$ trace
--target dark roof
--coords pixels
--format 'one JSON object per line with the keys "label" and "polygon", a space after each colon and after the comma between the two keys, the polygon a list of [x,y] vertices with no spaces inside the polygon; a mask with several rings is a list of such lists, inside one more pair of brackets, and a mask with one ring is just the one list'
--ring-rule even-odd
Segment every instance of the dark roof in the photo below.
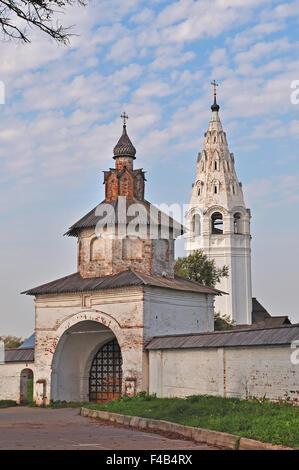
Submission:
{"label": "dark roof", "polygon": [[252,325],[236,325],[233,327],[237,329],[252,328],[260,328],[273,327],[286,325],[290,325],[291,323],[288,317],[289,316],[272,316],[274,317],[266,318],[262,321],[257,322],[252,324]]}
{"label": "dark roof", "polygon": [[259,329],[233,330],[217,332],[193,334],[177,335],[155,337],[146,345],[146,349],[152,350],[165,349],[209,348],[244,346],[273,345],[280,345],[289,344],[293,341],[299,339],[299,326],[292,325],[288,326]]}
{"label": "dark roof", "polygon": [[18,349],[29,348],[34,348],[35,344],[35,334],[33,333],[25,342],[20,345]]}
{"label": "dark roof", "polygon": [[[95,228],[98,222],[105,217],[106,218],[105,223],[118,224],[118,209],[119,199],[108,202],[104,200],[78,221],[69,228],[65,235],[72,236],[78,236],[78,234],[82,229],[91,228]],[[174,237],[183,234],[185,230],[182,224],[179,223],[161,211],[149,202],[145,200],[131,199],[132,200],[126,199],[126,213],[128,213],[128,208],[133,204],[137,204],[142,205],[145,209],[146,216],[145,220],[141,219],[139,224],[145,224],[153,226],[169,226],[174,232]],[[101,211],[101,207],[103,204],[112,206],[113,217],[109,220],[106,212],[104,211],[104,213],[100,215],[96,215],[96,211]],[[127,223],[128,223],[136,218],[136,214],[127,217]],[[140,214],[141,218],[142,214]]]}
{"label": "dark roof", "polygon": [[30,362],[34,361],[34,348],[23,348],[19,349],[9,349],[5,350],[5,363],[12,362]]}
{"label": "dark roof", "polygon": [[114,275],[91,278],[82,278],[79,272],[70,275],[48,283],[23,292],[21,294],[34,295],[52,294],[65,293],[84,292],[125,287],[128,286],[150,286],[173,289],[175,290],[197,292],[207,294],[220,295],[222,292],[218,290],[202,285],[200,283],[182,278],[178,276],[174,278],[158,276],[152,276],[131,270],[127,270]]}
{"label": "dark roof", "polygon": [[211,107],[212,112],[213,111],[217,111],[218,112],[220,108],[221,107],[217,104],[216,100],[216,96],[214,94],[214,101]]}
{"label": "dark roof", "polygon": [[256,298],[252,298],[252,323],[255,323],[263,321],[268,318],[271,318],[271,316],[268,312],[261,304]]}
{"label": "dark roof", "polygon": [[126,126],[124,123],[123,127],[123,131],[122,135],[113,150],[114,156],[113,158],[115,158],[123,156],[127,156],[131,157],[135,159],[136,151],[136,150],[127,134],[126,130]]}

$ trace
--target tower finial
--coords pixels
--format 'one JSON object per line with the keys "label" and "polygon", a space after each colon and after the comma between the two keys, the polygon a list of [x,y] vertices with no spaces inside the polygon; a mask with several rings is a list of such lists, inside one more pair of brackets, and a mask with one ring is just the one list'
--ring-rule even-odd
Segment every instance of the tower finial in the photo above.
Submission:
{"label": "tower finial", "polygon": [[211,84],[214,88],[214,102],[212,106],[211,107],[212,111],[216,111],[218,112],[220,108],[221,107],[217,104],[216,97],[217,93],[216,92],[216,87],[220,85],[214,80],[211,82]]}
{"label": "tower finial", "polygon": [[123,125],[126,126],[126,121],[129,117],[128,116],[124,111],[123,114],[120,116],[123,120]]}

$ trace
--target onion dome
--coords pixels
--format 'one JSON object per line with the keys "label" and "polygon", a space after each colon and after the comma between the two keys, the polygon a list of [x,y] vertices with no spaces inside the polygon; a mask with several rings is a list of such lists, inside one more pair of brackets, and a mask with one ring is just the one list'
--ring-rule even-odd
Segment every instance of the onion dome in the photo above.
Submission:
{"label": "onion dome", "polygon": [[214,79],[212,83],[211,81],[211,84],[214,88],[214,102],[211,107],[212,112],[216,111],[217,112],[219,111],[220,107],[217,103],[216,100],[216,87],[219,86]]}
{"label": "onion dome", "polygon": [[113,159],[120,157],[130,157],[135,159],[136,150],[127,134],[126,129],[126,124],[124,124],[123,127],[123,131],[122,135],[113,150],[114,155]]}
{"label": "onion dome", "polygon": [[214,94],[214,102],[211,107],[211,109],[213,112],[216,111],[218,112],[220,108],[221,107],[217,104],[216,100],[216,96]]}

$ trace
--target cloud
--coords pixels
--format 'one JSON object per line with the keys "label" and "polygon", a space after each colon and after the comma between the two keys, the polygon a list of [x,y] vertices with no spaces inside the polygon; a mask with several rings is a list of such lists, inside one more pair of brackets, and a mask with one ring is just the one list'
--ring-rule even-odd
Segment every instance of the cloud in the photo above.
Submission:
{"label": "cloud", "polygon": [[247,201],[249,201],[250,205],[259,206],[266,210],[267,208],[285,206],[296,204],[297,205],[299,201],[299,173],[295,174],[290,174],[280,175],[257,179],[245,185],[244,190]]}

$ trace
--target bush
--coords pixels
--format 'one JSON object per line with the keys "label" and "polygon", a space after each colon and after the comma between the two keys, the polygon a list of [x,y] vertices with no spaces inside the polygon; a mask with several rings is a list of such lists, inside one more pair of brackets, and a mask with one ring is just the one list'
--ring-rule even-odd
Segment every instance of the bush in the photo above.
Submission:
{"label": "bush", "polygon": [[18,406],[16,401],[10,400],[0,400],[0,408],[4,408]]}

